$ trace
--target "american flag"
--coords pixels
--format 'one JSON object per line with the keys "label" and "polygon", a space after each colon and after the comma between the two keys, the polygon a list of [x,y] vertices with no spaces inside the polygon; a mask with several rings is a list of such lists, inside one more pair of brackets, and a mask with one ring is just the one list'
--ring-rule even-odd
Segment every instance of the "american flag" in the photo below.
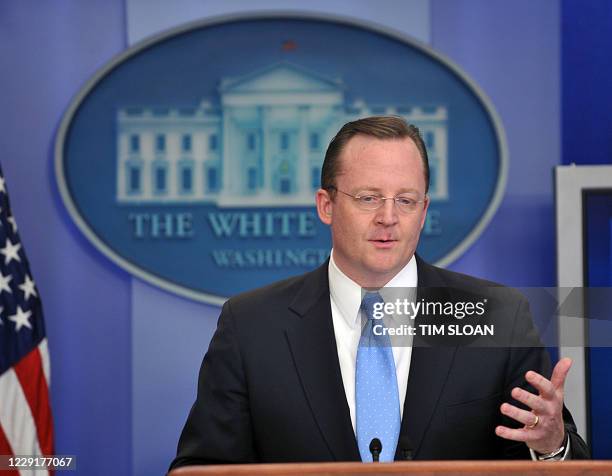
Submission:
{"label": "american flag", "polygon": [[[0,167],[0,455],[53,455],[53,430],[49,394],[50,372],[49,357],[41,304],[18,233],[16,223],[11,213],[8,196],[3,174]],[[48,474],[48,471],[28,471],[23,474]]]}

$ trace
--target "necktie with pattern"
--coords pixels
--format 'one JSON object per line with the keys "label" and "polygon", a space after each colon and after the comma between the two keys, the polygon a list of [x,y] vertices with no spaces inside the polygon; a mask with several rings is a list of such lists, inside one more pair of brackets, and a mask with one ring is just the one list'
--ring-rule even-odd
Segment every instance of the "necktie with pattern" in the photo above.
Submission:
{"label": "necktie with pattern", "polygon": [[[361,310],[367,318],[367,322],[363,328],[357,353],[356,366],[356,429],[358,445],[362,461],[369,462],[373,460],[369,448],[370,443],[373,438],[379,438],[382,443],[382,451],[380,455],[380,461],[393,461],[398,441],[401,419],[400,415],[399,398],[395,364],[389,336],[385,334],[378,336],[385,327],[382,319],[374,319],[374,304],[379,303],[385,303],[379,293],[366,293],[362,301]],[[374,331],[375,326],[382,326],[376,328],[376,335]]]}

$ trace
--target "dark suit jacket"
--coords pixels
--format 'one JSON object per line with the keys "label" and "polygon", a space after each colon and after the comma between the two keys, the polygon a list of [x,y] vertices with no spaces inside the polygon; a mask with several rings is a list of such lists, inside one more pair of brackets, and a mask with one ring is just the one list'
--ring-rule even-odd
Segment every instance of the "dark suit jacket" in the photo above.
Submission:
{"label": "dark suit jacket", "polygon": [[[197,396],[179,441],[177,455],[170,468],[191,464],[277,462],[354,461],[360,458],[343,386],[331,316],[327,263],[313,272],[234,297],[223,306],[217,329],[201,367]],[[400,436],[396,459],[402,459],[402,446],[409,446],[415,459],[475,459],[530,458],[527,445],[498,438],[494,432],[495,425],[519,426],[501,415],[499,407],[502,402],[511,401],[510,392],[515,385],[528,388],[523,375],[530,369],[550,376],[550,362],[545,348],[515,347],[476,348],[453,346],[414,346],[411,361]],[[503,290],[505,304],[496,321],[510,333],[537,336],[532,324],[527,301],[511,288],[497,288]],[[492,284],[435,267],[418,260],[419,294],[424,286],[467,290],[483,289]],[[588,458],[588,448],[578,435],[570,413],[564,409],[565,424],[571,440],[571,458]]]}

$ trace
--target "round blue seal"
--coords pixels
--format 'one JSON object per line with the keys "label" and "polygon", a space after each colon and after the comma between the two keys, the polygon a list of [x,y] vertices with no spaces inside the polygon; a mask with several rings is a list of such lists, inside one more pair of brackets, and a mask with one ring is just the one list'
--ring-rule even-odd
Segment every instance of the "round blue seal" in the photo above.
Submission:
{"label": "round blue seal", "polygon": [[418,251],[426,259],[443,266],[456,258],[477,238],[494,214],[503,194],[507,167],[505,140],[500,121],[484,94],[456,65],[424,45],[388,29],[338,17],[264,13],[220,18],[179,28],[139,43],[104,66],[77,95],[64,117],[56,140],[56,174],[61,194],[72,218],[93,244],[120,266],[145,280],[181,295],[218,304],[227,296],[311,269],[328,259],[330,242],[329,230],[319,222],[313,205],[327,143],[345,122],[370,115],[394,114],[420,127],[430,155],[432,201]]}

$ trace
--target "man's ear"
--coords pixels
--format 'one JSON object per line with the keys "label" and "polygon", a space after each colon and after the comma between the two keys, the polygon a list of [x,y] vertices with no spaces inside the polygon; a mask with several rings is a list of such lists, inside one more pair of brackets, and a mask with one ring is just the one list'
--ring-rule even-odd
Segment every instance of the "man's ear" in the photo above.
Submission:
{"label": "man's ear", "polygon": [[316,193],[316,201],[317,211],[319,218],[323,223],[327,225],[331,225],[332,221],[332,215],[333,203],[330,195],[328,191],[323,189],[319,189]]}

